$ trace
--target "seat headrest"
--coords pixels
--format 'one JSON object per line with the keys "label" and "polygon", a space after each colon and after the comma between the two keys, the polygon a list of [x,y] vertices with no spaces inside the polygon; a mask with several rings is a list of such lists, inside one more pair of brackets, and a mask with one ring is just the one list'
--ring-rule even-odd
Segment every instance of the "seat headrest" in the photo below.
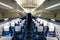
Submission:
{"label": "seat headrest", "polygon": [[15,21],[16,24],[18,24],[18,21]]}
{"label": "seat headrest", "polygon": [[42,21],[41,19],[40,24],[43,24],[43,20]]}
{"label": "seat headrest", "polygon": [[11,21],[10,25],[13,26],[15,26],[15,22],[13,21]]}
{"label": "seat headrest", "polygon": [[49,31],[54,31],[54,27],[53,23],[49,23],[49,27],[48,25],[49,29]]}
{"label": "seat headrest", "polygon": [[10,25],[7,23],[3,26],[4,30],[5,31],[9,31],[9,29]]}
{"label": "seat headrest", "polygon": [[44,21],[43,25],[46,26],[48,26],[48,22],[46,21]]}

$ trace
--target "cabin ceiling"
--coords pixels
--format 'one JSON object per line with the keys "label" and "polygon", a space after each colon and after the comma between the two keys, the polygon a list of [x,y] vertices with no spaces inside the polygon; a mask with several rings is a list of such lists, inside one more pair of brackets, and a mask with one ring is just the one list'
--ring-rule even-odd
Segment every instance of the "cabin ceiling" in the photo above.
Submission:
{"label": "cabin ceiling", "polygon": [[13,0],[0,0],[0,8],[7,10],[11,10],[10,11],[14,9],[14,10],[21,11],[25,11]]}
{"label": "cabin ceiling", "polygon": [[[37,4],[39,5],[38,2],[36,0],[33,0],[33,1],[32,0],[29,0],[28,2],[32,1],[32,2],[35,1],[36,2],[36,4],[33,3],[33,4],[31,3],[32,5],[31,5],[30,9],[32,8],[33,9],[33,7],[36,7],[35,9],[34,12],[38,12],[42,10],[43,11],[43,10],[52,11],[54,12],[54,10],[56,11],[56,10],[60,10],[60,0],[45,0],[45,2],[41,5],[37,7],[36,8]],[[24,4],[24,0],[20,0],[23,7],[20,6],[20,5],[18,5],[15,0],[0,0],[0,8],[5,9],[5,10],[11,10],[11,9],[14,9],[19,11],[24,11],[23,7],[27,7],[27,10],[30,7],[28,6],[29,4],[27,3],[27,0],[25,0],[26,4],[25,5],[23,5]],[[47,9],[48,7],[50,7],[59,3],[59,5],[55,7],[52,7],[53,8]],[[1,4],[3,4],[2,6]],[[4,6],[4,5],[6,5]],[[33,5],[34,4],[34,5]],[[35,5],[35,6],[34,6]],[[7,7],[6,7],[7,6]]]}
{"label": "cabin ceiling", "polygon": [[[24,12],[24,8],[31,10],[31,9],[34,9],[34,10],[32,14],[36,13],[39,14],[39,13],[55,13],[55,12],[57,13],[60,12],[60,0],[46,0],[43,2],[43,4],[39,5],[39,3],[37,2],[37,0],[33,0],[33,1],[32,0],[28,0],[28,2],[27,2],[27,0],[25,0],[25,2],[26,4],[24,4],[24,0],[20,0],[22,2],[20,6],[19,4],[16,2],[16,0],[0,0],[0,11],[10,11],[11,13],[12,11],[15,12],[15,11]],[[30,4],[32,4],[31,6],[29,6],[28,2],[32,1],[32,2],[35,1],[36,2],[36,4],[33,3],[33,4],[31,3]],[[22,5],[23,3],[24,5]],[[37,8],[36,6],[38,6]],[[38,5],[35,5],[38,4]],[[35,9],[34,9],[35,6]],[[40,0],[40,1],[42,1]],[[27,11],[27,10],[26,10]]]}
{"label": "cabin ceiling", "polygon": [[[22,8],[23,6],[24,11],[29,12],[31,12],[35,9],[41,5],[42,5],[45,0],[15,0],[19,6],[20,5]],[[26,11],[26,10],[27,10],[28,11]]]}
{"label": "cabin ceiling", "polygon": [[45,10],[54,12],[60,10],[60,0],[47,0],[49,1],[45,1],[42,5],[37,8],[36,8],[34,12],[38,11],[42,11]]}

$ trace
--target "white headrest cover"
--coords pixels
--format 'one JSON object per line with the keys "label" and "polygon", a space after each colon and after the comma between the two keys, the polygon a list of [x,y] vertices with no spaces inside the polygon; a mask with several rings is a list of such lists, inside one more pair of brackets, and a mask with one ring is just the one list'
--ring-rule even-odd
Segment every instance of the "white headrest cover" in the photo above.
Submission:
{"label": "white headrest cover", "polygon": [[9,31],[9,27],[10,27],[9,23],[6,23],[3,28],[4,28],[4,31]]}

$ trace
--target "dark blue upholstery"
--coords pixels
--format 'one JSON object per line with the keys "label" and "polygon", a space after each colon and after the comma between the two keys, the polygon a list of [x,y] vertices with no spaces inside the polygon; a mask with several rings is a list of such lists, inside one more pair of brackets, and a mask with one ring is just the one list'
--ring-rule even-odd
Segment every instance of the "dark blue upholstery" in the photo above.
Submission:
{"label": "dark blue upholstery", "polygon": [[[30,13],[28,13],[27,16],[22,18],[24,20],[26,17],[26,21],[21,28],[21,31],[16,33],[15,34],[12,40],[15,40],[13,39],[18,40],[45,40],[44,33],[44,31],[40,32],[36,31],[38,30],[36,26],[35,25],[35,24],[32,20],[32,18],[37,19],[33,17],[32,17]],[[38,22],[36,23],[40,23],[36,20],[34,20]],[[44,26],[42,25],[44,24],[40,25],[40,26]]]}
{"label": "dark blue upholstery", "polygon": [[15,28],[15,27],[10,26],[11,37],[12,36],[14,36]]}
{"label": "dark blue upholstery", "polygon": [[2,37],[3,36],[7,37],[11,36],[11,35],[10,31],[3,31]]}

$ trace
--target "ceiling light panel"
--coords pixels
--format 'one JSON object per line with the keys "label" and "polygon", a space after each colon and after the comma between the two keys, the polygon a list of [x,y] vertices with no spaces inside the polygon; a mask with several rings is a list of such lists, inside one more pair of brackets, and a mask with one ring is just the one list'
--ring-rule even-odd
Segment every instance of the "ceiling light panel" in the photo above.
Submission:
{"label": "ceiling light panel", "polygon": [[16,0],[16,1],[20,6],[25,7],[36,7],[42,4],[45,0],[36,0],[38,1],[34,0]]}
{"label": "ceiling light panel", "polygon": [[0,1],[0,5],[2,5],[11,9],[12,9],[14,8],[10,6],[1,2]]}
{"label": "ceiling light panel", "polygon": [[60,3],[57,3],[57,4],[50,6],[44,9],[50,9],[55,7],[60,6]]}

